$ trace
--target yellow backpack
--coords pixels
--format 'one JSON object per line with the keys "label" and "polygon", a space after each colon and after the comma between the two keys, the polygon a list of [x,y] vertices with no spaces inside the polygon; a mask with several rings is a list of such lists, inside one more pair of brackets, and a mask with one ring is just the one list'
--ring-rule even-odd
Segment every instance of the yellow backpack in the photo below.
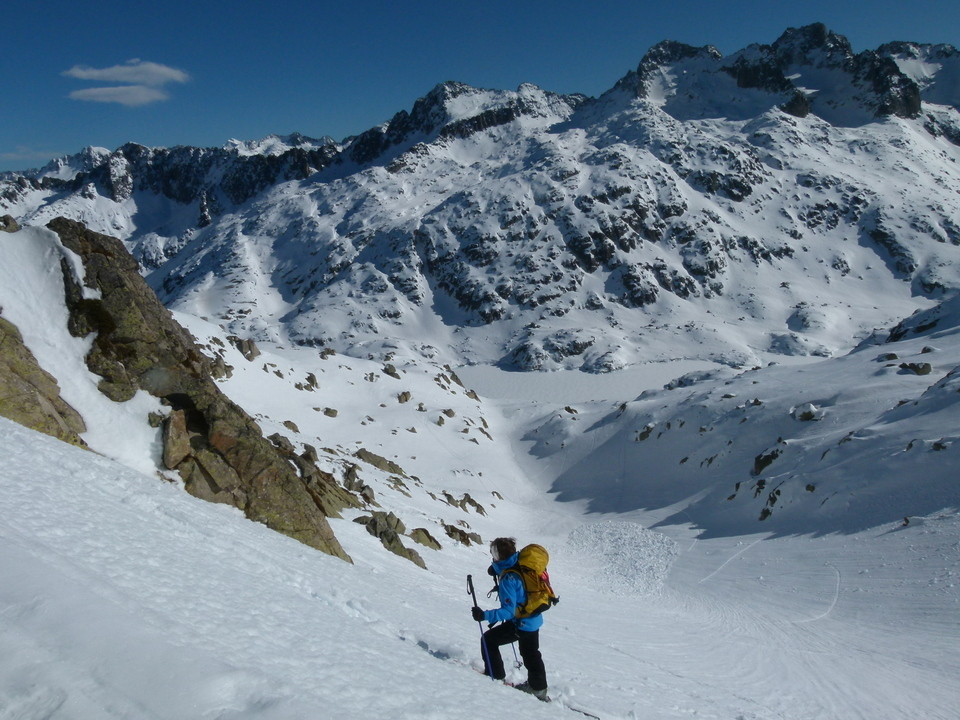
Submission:
{"label": "yellow backpack", "polygon": [[517,607],[515,614],[516,619],[523,619],[536,616],[555,605],[559,602],[559,597],[553,591],[547,570],[549,555],[545,548],[536,544],[526,546],[520,550],[517,564],[503,571],[500,577],[508,573],[516,573],[522,580],[526,593],[526,601]]}

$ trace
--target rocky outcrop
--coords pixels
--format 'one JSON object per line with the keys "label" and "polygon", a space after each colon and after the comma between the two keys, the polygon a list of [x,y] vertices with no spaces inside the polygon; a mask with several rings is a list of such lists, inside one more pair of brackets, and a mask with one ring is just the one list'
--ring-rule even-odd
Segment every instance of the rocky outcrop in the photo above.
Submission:
{"label": "rocky outcrop", "polygon": [[419,544],[434,550],[441,550],[442,546],[426,528],[417,528],[410,532],[410,539]]}
{"label": "rocky outcrop", "polygon": [[87,430],[82,417],[60,397],[60,389],[55,378],[41,368],[32,353],[24,344],[19,330],[11,323],[0,316],[0,414],[22,425],[78,446],[86,447],[80,435]]}
{"label": "rocky outcrop", "polygon": [[469,532],[453,525],[442,523],[444,530],[448,537],[468,547],[474,544],[481,545],[483,542],[481,536],[477,533],[473,532]]}
{"label": "rocky outcrop", "polygon": [[232,335],[227,338],[245,358],[247,361],[252,361],[261,354],[259,349],[254,341],[249,339],[243,339]]}
{"label": "rocky outcrop", "polygon": [[333,475],[320,469],[317,464],[318,456],[316,450],[311,445],[306,445],[304,452],[298,454],[290,441],[276,433],[268,438],[281,455],[296,467],[300,477],[311,496],[326,516],[340,518],[340,509],[360,507],[365,499],[361,491],[359,498],[337,483]]}
{"label": "rocky outcrop", "polygon": [[114,401],[124,401],[142,389],[161,399],[171,410],[164,422],[164,462],[168,469],[179,471],[188,491],[201,498],[238,507],[249,517],[315,548],[349,561],[325,518],[345,506],[343,497],[326,483],[310,482],[292,467],[286,455],[265,439],[255,421],[221,392],[211,378],[211,361],[200,352],[190,335],[176,323],[139,274],[137,264],[118,240],[89,230],[79,223],[58,217],[47,225],[84,263],[83,285],[99,292],[99,299],[87,298],[67,267],[64,272],[71,333],[81,338],[96,333],[87,361],[89,369],[102,378],[98,387]]}
{"label": "rocky outcrop", "polygon": [[[403,522],[392,512],[375,511],[372,515],[355,518],[355,522],[365,526],[370,534],[378,538],[386,549],[401,557],[405,558],[422,568],[426,569],[426,565],[421,556],[414,550],[403,545],[400,536],[406,533],[406,528]],[[417,542],[428,544],[423,542],[426,538],[433,539],[425,530],[417,534]],[[422,534],[426,532],[426,537]],[[438,545],[435,540],[432,541]]]}
{"label": "rocky outcrop", "polygon": [[361,448],[353,454],[359,459],[385,472],[403,476],[407,476],[404,470],[397,464],[363,448]]}

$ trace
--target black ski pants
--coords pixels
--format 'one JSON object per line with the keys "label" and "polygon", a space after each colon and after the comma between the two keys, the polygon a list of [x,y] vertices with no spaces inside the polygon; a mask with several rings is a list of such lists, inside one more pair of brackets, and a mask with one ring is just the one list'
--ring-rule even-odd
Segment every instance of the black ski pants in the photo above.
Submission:
{"label": "black ski pants", "polygon": [[518,630],[514,622],[506,622],[489,629],[483,634],[481,649],[486,674],[501,681],[506,677],[500,647],[518,641],[519,652],[528,674],[528,683],[533,690],[542,690],[547,688],[546,672],[539,647],[539,630],[530,632]]}

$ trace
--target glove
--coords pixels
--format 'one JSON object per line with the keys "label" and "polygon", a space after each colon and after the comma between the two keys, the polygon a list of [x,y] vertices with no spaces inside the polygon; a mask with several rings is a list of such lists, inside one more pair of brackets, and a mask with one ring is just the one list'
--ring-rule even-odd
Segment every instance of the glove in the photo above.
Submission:
{"label": "glove", "polygon": [[490,566],[489,566],[487,571],[488,575],[492,577],[496,577],[497,576],[497,572],[495,570],[492,565]]}
{"label": "glove", "polygon": [[474,620],[478,622],[482,622],[485,618],[484,611],[480,608],[475,605],[472,609],[472,615]]}

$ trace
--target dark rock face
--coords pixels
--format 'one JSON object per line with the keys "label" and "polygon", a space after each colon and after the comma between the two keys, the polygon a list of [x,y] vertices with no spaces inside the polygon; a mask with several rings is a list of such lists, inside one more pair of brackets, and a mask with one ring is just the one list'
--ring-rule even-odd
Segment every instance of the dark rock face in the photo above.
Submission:
{"label": "dark rock face", "polygon": [[663,66],[697,58],[715,60],[719,60],[722,56],[718,50],[712,46],[707,46],[699,48],[675,41],[668,40],[659,43],[653,47],[646,53],[639,66],[637,72],[640,77],[644,78],[650,73]]}
{"label": "dark rock face", "polygon": [[342,490],[297,474],[284,455],[265,439],[253,419],[221,393],[210,377],[211,363],[199,350],[188,333],[177,324],[139,274],[137,264],[118,240],[86,230],[82,224],[59,217],[47,226],[61,237],[63,244],[82,258],[85,270],[84,285],[100,291],[101,299],[86,299],[67,269],[64,273],[71,334],[83,337],[94,331],[98,334],[86,361],[90,370],[101,377],[100,388],[108,397],[121,402],[142,389],[163,400],[172,409],[164,424],[164,463],[179,472],[189,492],[203,499],[230,504],[242,509],[248,517],[322,551],[349,560],[325,518],[345,506]]}
{"label": "dark rock face", "polygon": [[[72,158],[84,169],[69,181],[45,175],[40,181],[20,175],[14,183],[3,183],[0,193],[6,200],[15,201],[18,194],[33,189],[106,196],[116,202],[123,202],[138,192],[161,196],[180,205],[198,204],[197,227],[206,227],[229,206],[243,203],[269,187],[287,180],[304,178],[332,164],[340,151],[340,146],[330,142],[318,148],[294,147],[279,155],[241,155],[231,149],[186,147],[150,148],[134,143],[127,143],[106,157],[94,157],[88,151]],[[144,261],[159,262],[157,258],[144,257]]]}
{"label": "dark rock face", "polygon": [[792,64],[804,64],[816,62],[815,54],[825,53],[830,57],[840,57],[843,61],[853,56],[851,45],[845,37],[830,32],[826,25],[822,23],[814,23],[800,28],[788,28],[773,45],[772,49],[780,62],[787,65]]}
{"label": "dark rock face", "polygon": [[336,145],[327,145],[319,149],[293,148],[280,155],[272,156],[257,155],[241,156],[230,150],[181,147],[152,149],[131,143],[123,146],[111,156],[111,162],[100,166],[88,176],[76,178],[75,183],[98,181],[115,192],[132,192],[134,188],[153,191],[179,203],[187,204],[205,196],[208,205],[216,207],[225,201],[237,204],[244,202],[274,183],[289,179],[306,177],[311,173],[330,164],[338,149]]}

